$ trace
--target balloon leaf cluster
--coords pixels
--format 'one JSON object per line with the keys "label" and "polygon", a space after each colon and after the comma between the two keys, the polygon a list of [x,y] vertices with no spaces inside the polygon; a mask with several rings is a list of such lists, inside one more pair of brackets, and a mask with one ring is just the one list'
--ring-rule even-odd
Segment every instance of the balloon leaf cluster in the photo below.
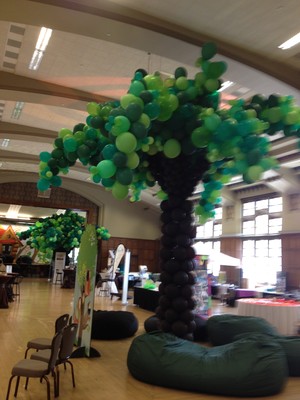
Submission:
{"label": "balloon leaf cluster", "polygon": [[[38,189],[45,192],[50,186],[60,186],[62,182],[60,175],[68,173],[70,168],[78,161],[89,169],[92,181],[111,191],[114,197],[121,200],[130,196],[131,201],[138,201],[142,191],[157,184],[151,160],[158,154],[167,159],[174,159],[192,156],[197,160],[197,152],[208,161],[209,166],[205,172],[197,177],[199,182],[203,182],[203,188],[196,211],[202,223],[214,216],[214,208],[221,200],[221,189],[233,176],[241,175],[246,183],[251,183],[259,180],[264,172],[276,166],[276,160],[268,156],[271,147],[267,137],[281,130],[286,136],[300,136],[300,108],[295,105],[292,97],[273,94],[268,97],[256,95],[248,101],[240,100],[232,101],[228,110],[220,107],[222,76],[227,70],[226,62],[212,60],[217,51],[215,43],[205,43],[201,50],[201,55],[196,63],[200,70],[190,79],[185,68],[179,67],[174,71],[174,75],[163,79],[159,72],[151,74],[143,69],[136,70],[127,92],[119,101],[113,101],[100,104],[93,102],[87,104],[87,116],[86,121],[76,124],[73,129],[63,128],[59,131],[52,152],[41,152],[40,157]],[[157,194],[159,200],[165,200],[169,194],[162,188]]]}

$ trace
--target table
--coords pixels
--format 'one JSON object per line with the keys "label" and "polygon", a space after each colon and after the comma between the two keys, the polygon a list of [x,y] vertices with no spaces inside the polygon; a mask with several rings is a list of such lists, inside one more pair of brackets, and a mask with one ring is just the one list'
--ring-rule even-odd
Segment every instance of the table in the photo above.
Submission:
{"label": "table", "polygon": [[133,303],[144,309],[151,311],[155,311],[158,305],[159,298],[159,294],[158,290],[156,290],[146,289],[140,286],[134,286],[134,296]]}
{"label": "table", "polygon": [[274,299],[241,299],[236,301],[238,305],[237,312],[238,315],[254,316],[263,318],[276,328],[281,335],[295,335],[297,331],[297,326],[300,321],[300,303],[294,300]]}

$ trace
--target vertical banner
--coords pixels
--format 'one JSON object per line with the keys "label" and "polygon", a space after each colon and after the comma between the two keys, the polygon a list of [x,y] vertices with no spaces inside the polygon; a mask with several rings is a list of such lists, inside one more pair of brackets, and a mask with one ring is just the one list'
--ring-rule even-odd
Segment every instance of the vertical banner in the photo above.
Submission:
{"label": "vertical banner", "polygon": [[65,266],[66,256],[66,252],[56,252],[55,255],[54,267],[53,274],[53,281],[51,282],[55,283],[56,279],[57,271],[62,272]]}
{"label": "vertical banner", "polygon": [[125,248],[123,244],[119,244],[115,252],[114,260],[113,263],[112,280],[110,288],[110,292],[113,293],[118,293],[118,289],[117,289],[115,281],[114,282],[116,275],[116,271],[118,268],[121,261],[125,254]]}
{"label": "vertical banner", "polygon": [[122,298],[122,304],[125,305],[129,302],[127,300],[128,288],[129,271],[130,267],[130,256],[131,254],[129,250],[127,250],[125,254],[125,258],[124,271],[123,279]]}
{"label": "vertical banner", "polygon": [[91,333],[94,303],[95,282],[97,258],[97,241],[96,230],[93,225],[87,225],[86,229],[83,234],[81,240],[78,257],[77,264],[73,311],[72,321],[78,324],[77,338],[77,342],[76,344],[79,348],[75,350],[72,356],[74,357],[95,356],[100,356],[100,353],[91,355],[91,349],[90,345],[91,341]]}

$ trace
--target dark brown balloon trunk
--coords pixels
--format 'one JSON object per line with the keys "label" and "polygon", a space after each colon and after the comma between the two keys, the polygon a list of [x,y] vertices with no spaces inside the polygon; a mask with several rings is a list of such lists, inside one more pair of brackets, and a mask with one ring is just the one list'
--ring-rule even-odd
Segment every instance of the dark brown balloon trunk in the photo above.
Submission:
{"label": "dark brown balloon trunk", "polygon": [[182,155],[173,159],[167,159],[161,156],[153,157],[150,167],[153,175],[168,196],[167,200],[162,201],[161,206],[162,213],[161,218],[162,225],[161,230],[162,234],[161,238],[160,261],[161,277],[159,305],[155,312],[160,322],[160,328],[165,332],[169,332],[181,338],[192,340],[194,331],[196,326],[195,321],[194,309],[196,304],[194,296],[194,287],[196,280],[195,271],[195,253],[193,245],[196,234],[196,228],[194,218],[194,203],[190,199],[197,184],[208,167],[207,159],[201,153],[189,155]]}

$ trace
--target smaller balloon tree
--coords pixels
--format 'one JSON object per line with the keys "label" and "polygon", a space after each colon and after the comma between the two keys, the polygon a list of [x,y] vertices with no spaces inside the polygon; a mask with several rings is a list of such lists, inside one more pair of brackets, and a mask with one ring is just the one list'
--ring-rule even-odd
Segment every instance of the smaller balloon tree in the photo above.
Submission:
{"label": "smaller balloon tree", "polygon": [[[16,233],[21,240],[25,240],[27,245],[45,255],[50,259],[56,251],[63,251],[67,254],[74,248],[79,247],[82,235],[85,230],[86,221],[85,218],[70,210],[66,210],[65,214],[53,214],[52,216],[39,220],[31,227],[28,230]],[[98,239],[108,240],[110,236],[107,229],[103,227],[96,227],[96,232]]]}

